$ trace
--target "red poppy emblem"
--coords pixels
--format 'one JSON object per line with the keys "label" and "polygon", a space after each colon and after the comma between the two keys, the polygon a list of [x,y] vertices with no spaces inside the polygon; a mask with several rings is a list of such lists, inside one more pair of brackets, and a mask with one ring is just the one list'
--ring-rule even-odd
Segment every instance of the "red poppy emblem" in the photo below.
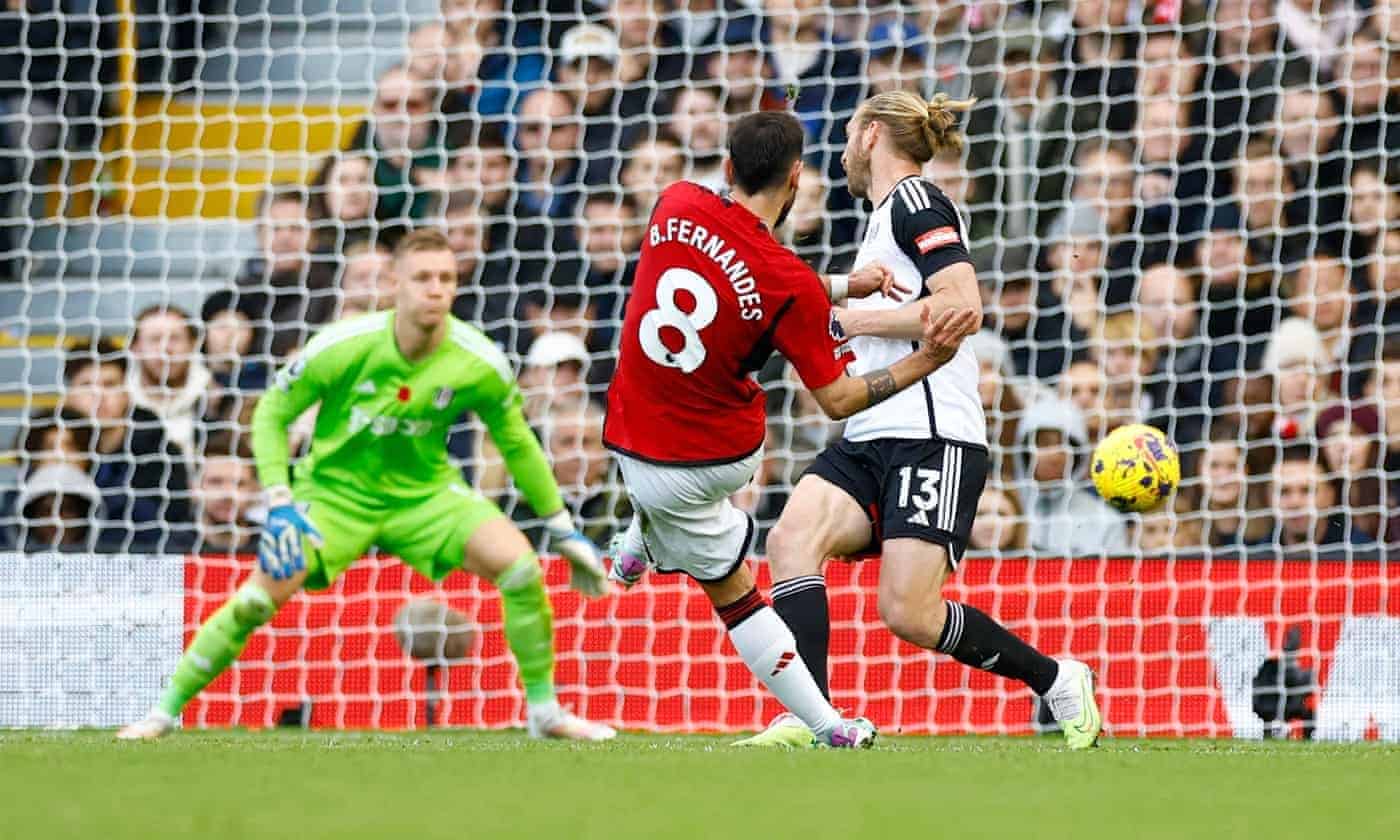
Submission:
{"label": "red poppy emblem", "polygon": [[397,392],[397,399],[401,402],[409,402],[411,395],[411,390],[406,386],[401,386]]}

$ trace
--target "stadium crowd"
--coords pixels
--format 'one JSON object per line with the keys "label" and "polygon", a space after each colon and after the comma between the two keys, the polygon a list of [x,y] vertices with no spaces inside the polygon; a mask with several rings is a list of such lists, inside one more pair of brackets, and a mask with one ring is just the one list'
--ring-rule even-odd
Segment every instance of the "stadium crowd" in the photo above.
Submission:
{"label": "stadium crowd", "polygon": [[[271,186],[258,204],[257,249],[233,284],[194,307],[171,303],[139,312],[130,335],[98,339],[68,349],[61,406],[32,414],[19,442],[22,478],[5,503],[3,541],[19,549],[241,552],[256,544],[259,502],[247,431],[252,406],[275,370],[322,324],[386,306],[393,242],[414,225],[441,225],[458,252],[460,288],[455,314],[480,327],[517,359],[528,408],[571,506],[600,542],[624,519],[627,503],[600,434],[618,327],[649,211],[660,190],[682,178],[720,189],[727,119],[757,109],[790,108],[802,118],[811,149],[798,200],[780,237],[822,272],[850,266],[865,212],[846,193],[840,162],[846,120],[864,96],[896,88],[974,97],[962,155],[931,161],[926,174],[966,210],[988,318],[974,338],[997,475],[979,504],[974,549],[1039,554],[1374,551],[1400,542],[1400,213],[1391,158],[1400,145],[1400,1],[1286,0],[995,2],[856,3],[851,0],[613,0],[581,17],[503,0],[442,0],[442,18],[412,30],[404,62],[380,75],[368,117],[345,149],[326,158],[309,183]],[[1087,477],[1087,453],[1109,431],[1131,421],[1162,427],[1183,452],[1183,485],[1162,512],[1122,516],[1097,498]],[[768,458],[742,504],[770,526],[801,471],[838,432],[779,359],[761,373],[771,395]],[[475,485],[530,523],[491,445],[468,421],[453,435],[452,450]]]}

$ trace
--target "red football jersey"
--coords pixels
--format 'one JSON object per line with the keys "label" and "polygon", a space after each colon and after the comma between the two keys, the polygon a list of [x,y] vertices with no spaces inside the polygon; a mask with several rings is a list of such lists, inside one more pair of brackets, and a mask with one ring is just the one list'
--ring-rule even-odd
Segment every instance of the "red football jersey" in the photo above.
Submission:
{"label": "red football jersey", "polygon": [[754,376],[775,349],[792,362],[807,388],[822,388],[841,376],[850,357],[836,327],[827,293],[814,271],[778,242],[760,220],[741,205],[690,182],[679,182],[663,192],[647,226],[624,320],[619,361],[609,389],[604,439],[609,448],[641,459],[666,464],[708,464],[738,461],[762,447],[766,429],[764,392]]}

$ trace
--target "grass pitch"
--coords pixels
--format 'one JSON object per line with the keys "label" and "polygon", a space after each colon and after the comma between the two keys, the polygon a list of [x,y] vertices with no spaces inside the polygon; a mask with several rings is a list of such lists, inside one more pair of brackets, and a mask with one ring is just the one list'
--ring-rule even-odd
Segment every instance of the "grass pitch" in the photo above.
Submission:
{"label": "grass pitch", "polygon": [[438,732],[420,733],[186,732],[152,743],[117,743],[109,733],[0,733],[0,838],[51,838],[251,838],[417,840],[424,838],[699,838],[921,838],[1078,838],[1265,838],[1269,840],[1400,837],[1400,749],[1393,746],[1108,739],[1097,751],[1071,754],[1056,739],[885,738],[870,752],[732,750],[721,738],[625,736],[607,745],[538,744],[517,733]]}

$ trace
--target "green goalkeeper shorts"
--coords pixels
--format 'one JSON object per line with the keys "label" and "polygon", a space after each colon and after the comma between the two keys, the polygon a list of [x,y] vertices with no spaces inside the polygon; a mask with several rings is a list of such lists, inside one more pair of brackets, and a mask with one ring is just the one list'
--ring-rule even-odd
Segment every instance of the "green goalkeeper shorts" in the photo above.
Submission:
{"label": "green goalkeeper shorts", "polygon": [[303,587],[312,590],[324,589],[373,546],[400,558],[402,562],[434,581],[463,566],[465,547],[476,530],[486,522],[504,516],[502,510],[476,490],[460,482],[449,485],[445,490],[411,505],[367,505],[348,499],[345,495],[308,481],[295,486],[294,499],[308,506],[308,517],[322,535],[324,545],[318,549],[307,540],[305,547],[307,577]]}

